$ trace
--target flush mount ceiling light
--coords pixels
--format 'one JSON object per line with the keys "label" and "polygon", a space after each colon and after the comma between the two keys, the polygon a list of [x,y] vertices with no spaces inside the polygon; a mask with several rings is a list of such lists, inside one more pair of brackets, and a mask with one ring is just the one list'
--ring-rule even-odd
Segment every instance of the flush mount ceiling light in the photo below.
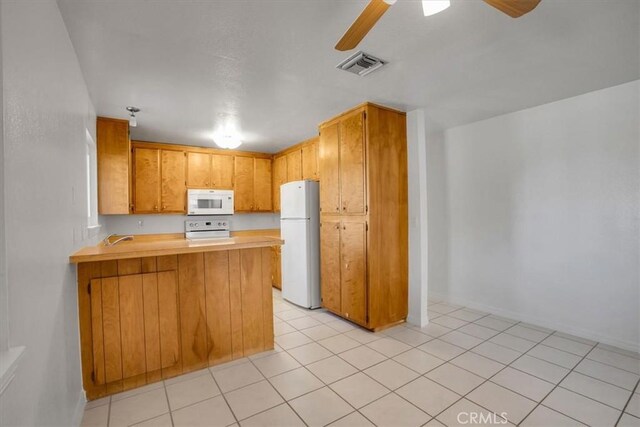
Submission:
{"label": "flush mount ceiling light", "polygon": [[445,10],[450,6],[450,0],[422,0],[422,4],[424,16],[430,16],[436,14]]}
{"label": "flush mount ceiling light", "polygon": [[137,120],[135,114],[139,112],[140,110],[139,108],[131,106],[129,106],[125,109],[130,113],[129,122],[129,126],[132,127],[137,127]]}
{"label": "flush mount ceiling light", "polygon": [[214,136],[214,142],[220,147],[226,149],[234,149],[239,147],[242,143],[239,137],[235,136],[231,134],[223,134]]}

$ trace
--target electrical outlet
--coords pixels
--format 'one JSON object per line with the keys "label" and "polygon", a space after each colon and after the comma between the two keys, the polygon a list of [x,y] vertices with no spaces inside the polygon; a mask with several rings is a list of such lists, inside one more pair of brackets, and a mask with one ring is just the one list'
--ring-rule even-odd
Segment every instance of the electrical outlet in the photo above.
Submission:
{"label": "electrical outlet", "polygon": [[144,220],[138,220],[137,223],[137,227],[141,229],[142,228],[144,227]]}

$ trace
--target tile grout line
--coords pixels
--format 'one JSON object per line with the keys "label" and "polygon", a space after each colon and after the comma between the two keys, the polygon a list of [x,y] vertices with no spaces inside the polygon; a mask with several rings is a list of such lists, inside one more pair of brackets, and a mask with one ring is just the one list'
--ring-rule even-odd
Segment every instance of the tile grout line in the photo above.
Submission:
{"label": "tile grout line", "polygon": [[625,411],[628,407],[631,400],[633,399],[634,395],[639,388],[640,384],[640,378],[636,383],[636,385],[633,390],[622,410],[615,424],[613,425],[617,426],[619,424],[622,417],[626,412],[630,415],[632,414],[629,413]]}

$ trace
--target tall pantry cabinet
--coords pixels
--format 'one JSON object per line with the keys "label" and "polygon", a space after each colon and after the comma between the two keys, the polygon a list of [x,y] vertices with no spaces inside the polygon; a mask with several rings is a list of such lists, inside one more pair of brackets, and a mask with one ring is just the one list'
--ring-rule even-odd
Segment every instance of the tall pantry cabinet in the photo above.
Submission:
{"label": "tall pantry cabinet", "polygon": [[372,330],[379,329],[404,321],[408,311],[408,217],[406,119],[405,113],[367,102],[320,125],[319,158],[321,228],[321,289],[323,306],[332,312]]}

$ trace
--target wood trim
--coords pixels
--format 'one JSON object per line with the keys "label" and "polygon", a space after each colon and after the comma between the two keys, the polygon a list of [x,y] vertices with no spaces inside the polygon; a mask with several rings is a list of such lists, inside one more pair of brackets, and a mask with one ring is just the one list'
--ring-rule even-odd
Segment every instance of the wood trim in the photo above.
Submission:
{"label": "wood trim", "polygon": [[359,110],[364,110],[367,108],[372,107],[380,109],[385,110],[399,114],[406,115],[406,112],[396,109],[378,104],[370,102],[364,102],[348,110],[344,111],[338,115],[332,118],[322,122],[317,126],[320,128],[341,120],[345,116],[349,115]]}
{"label": "wood trim", "polygon": [[256,157],[261,158],[271,159],[274,154],[268,153],[234,150],[230,150],[211,148],[170,143],[136,140],[131,140],[132,147],[141,146],[145,148],[154,148],[164,150],[191,152],[214,154],[218,154],[238,156]]}
{"label": "wood trim", "polygon": [[308,144],[312,143],[318,139],[318,136],[315,136],[304,140],[274,154],[273,153],[273,158],[280,157],[285,155],[291,152],[302,149],[302,147]]}

